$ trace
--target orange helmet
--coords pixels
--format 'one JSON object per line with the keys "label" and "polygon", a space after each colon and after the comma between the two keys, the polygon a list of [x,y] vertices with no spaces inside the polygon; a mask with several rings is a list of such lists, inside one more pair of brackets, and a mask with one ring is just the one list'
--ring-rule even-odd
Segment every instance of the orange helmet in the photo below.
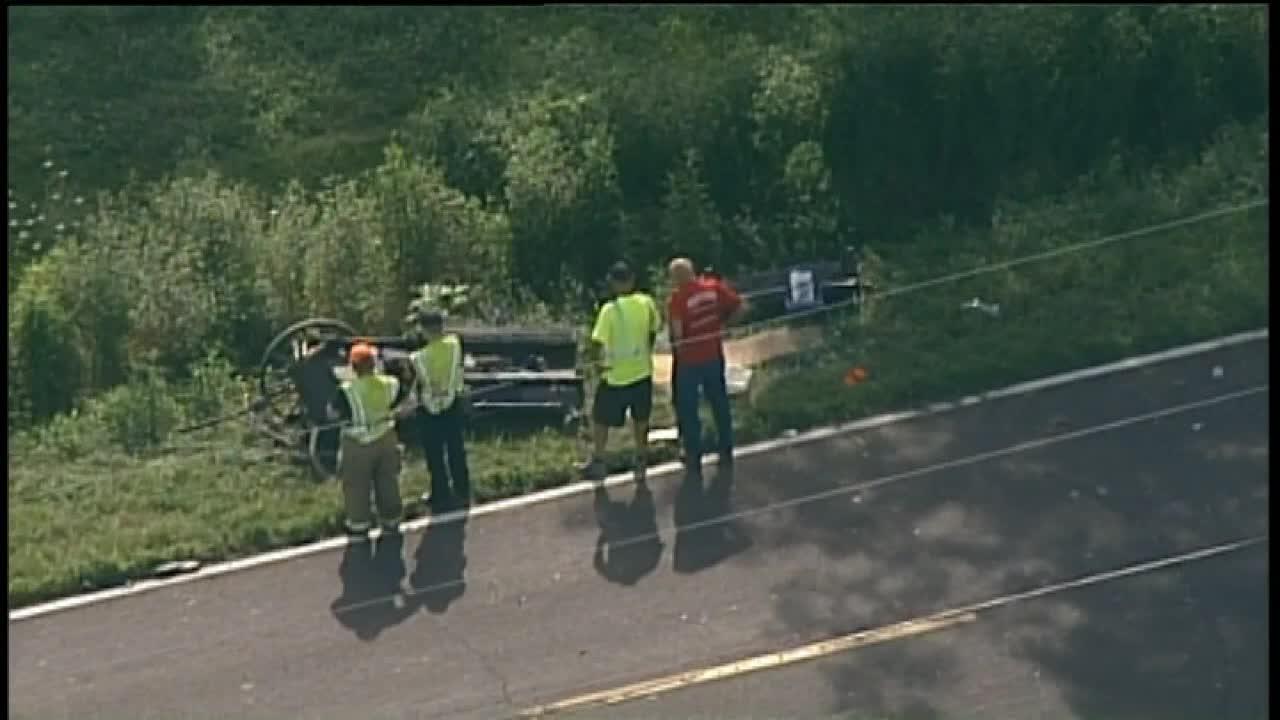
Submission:
{"label": "orange helmet", "polygon": [[360,366],[369,364],[373,362],[376,356],[376,352],[373,346],[364,342],[356,342],[350,349],[348,357],[349,361],[352,366]]}

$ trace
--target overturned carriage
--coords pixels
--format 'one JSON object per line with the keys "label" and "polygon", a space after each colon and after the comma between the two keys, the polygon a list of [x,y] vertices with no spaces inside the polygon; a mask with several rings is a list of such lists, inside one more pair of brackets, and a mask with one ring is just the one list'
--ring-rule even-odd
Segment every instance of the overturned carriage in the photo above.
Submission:
{"label": "overturned carriage", "polygon": [[[377,348],[380,370],[405,377],[414,343],[406,337],[362,337],[348,324],[336,319],[314,318],[292,325],[275,337],[264,352],[257,379],[259,397],[255,405],[255,421],[259,428],[281,446],[291,449],[324,477],[335,472],[341,427],[328,417],[328,407],[343,381],[351,375],[346,356],[355,342],[366,342]],[[464,355],[464,376],[468,391],[467,413],[470,419],[485,417],[500,423],[507,419],[570,426],[580,417],[585,395],[578,359],[579,338],[571,328],[450,327],[448,331],[459,335]],[[402,441],[415,444],[416,423],[409,421],[397,425]],[[397,402],[403,401],[411,389],[405,383]]]}

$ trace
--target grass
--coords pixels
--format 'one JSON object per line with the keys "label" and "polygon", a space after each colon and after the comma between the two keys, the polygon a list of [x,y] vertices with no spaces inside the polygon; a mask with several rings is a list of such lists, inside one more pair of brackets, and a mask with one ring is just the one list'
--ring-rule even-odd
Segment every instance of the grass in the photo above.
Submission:
{"label": "grass", "polygon": [[[1268,221],[1265,207],[1088,251],[874,301],[860,315],[833,312],[820,321],[828,338],[822,350],[775,362],[759,371],[760,384],[737,405],[736,428],[740,444],[783,432],[939,400],[1268,324]],[[77,458],[49,445],[10,448],[9,595],[11,608],[144,577],[158,563],[181,558],[223,560],[330,536],[339,532],[342,500],[334,483],[319,484],[295,468],[278,462],[241,428],[227,427],[175,444],[171,452],[147,459],[128,456],[91,436]],[[1265,194],[1266,154],[1254,152],[1244,170],[1226,151],[1253,148],[1254,137],[1233,140],[1198,164],[1158,181],[1114,181],[1057,201],[1006,210],[992,231],[923,235],[911,243],[884,250],[874,261],[880,283],[889,287],[1205,211]],[[476,440],[470,448],[477,495],[482,502],[568,483],[586,446],[576,437],[549,430],[529,436]],[[416,498],[427,484],[420,459],[408,462],[402,484],[406,498]],[[997,318],[960,307],[974,295],[1002,306]],[[847,369],[856,363],[870,370],[869,380],[849,388],[841,381]],[[674,460],[674,446],[653,447],[650,461]],[[670,418],[669,403],[659,398],[660,421]],[[623,469],[627,453],[619,452],[611,468]],[[616,433],[613,446],[626,448],[626,434]]]}

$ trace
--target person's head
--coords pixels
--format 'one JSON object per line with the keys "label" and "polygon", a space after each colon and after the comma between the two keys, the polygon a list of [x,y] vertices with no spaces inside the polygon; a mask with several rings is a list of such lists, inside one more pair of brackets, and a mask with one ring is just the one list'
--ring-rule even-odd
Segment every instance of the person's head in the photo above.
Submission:
{"label": "person's head", "polygon": [[633,272],[625,262],[619,261],[612,266],[608,272],[607,276],[610,288],[613,293],[617,295],[625,294],[631,292],[634,288],[635,281]]}
{"label": "person's head", "polygon": [[695,279],[694,263],[689,258],[679,257],[672,260],[669,264],[669,278],[673,286],[678,287]]}
{"label": "person's head", "polygon": [[356,342],[350,349],[348,357],[351,367],[357,375],[362,376],[372,373],[375,368],[375,364],[376,352],[372,345],[364,342]]}
{"label": "person's head", "polygon": [[441,312],[433,310],[428,310],[418,313],[417,324],[420,335],[427,341],[440,337],[443,333],[444,327],[444,317]]}

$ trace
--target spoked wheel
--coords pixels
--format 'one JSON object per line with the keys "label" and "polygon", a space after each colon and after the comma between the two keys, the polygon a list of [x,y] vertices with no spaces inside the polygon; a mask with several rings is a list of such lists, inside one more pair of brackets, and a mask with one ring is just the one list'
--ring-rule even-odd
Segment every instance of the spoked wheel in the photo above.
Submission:
{"label": "spoked wheel", "polygon": [[[304,361],[314,352],[331,346],[333,341],[355,336],[355,330],[340,320],[317,318],[302,321],[290,326],[273,339],[263,354],[258,373],[258,407],[265,430],[278,441],[302,450],[309,456],[319,472],[322,467],[336,467],[336,431],[322,430],[310,432],[323,419],[316,417],[315,408],[310,408],[301,390],[301,377]],[[318,455],[326,458],[332,455],[332,460],[316,461]],[[334,450],[328,452],[330,444]]]}
{"label": "spoked wheel", "polygon": [[313,471],[320,477],[326,479],[336,476],[338,468],[339,456],[340,430],[335,428],[313,429],[308,432],[307,452]]}

